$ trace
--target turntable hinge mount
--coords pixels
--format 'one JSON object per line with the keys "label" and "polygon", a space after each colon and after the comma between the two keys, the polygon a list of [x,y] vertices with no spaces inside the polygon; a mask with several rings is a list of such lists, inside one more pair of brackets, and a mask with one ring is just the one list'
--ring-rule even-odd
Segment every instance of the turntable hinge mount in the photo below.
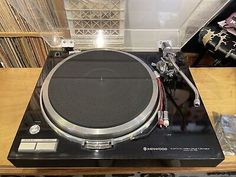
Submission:
{"label": "turntable hinge mount", "polygon": [[102,149],[108,149],[112,147],[113,145],[113,144],[112,140],[85,140],[84,144],[84,148],[89,149],[99,150]]}
{"label": "turntable hinge mount", "polygon": [[70,39],[62,39],[61,42],[61,48],[62,48],[66,51],[73,51],[74,50],[75,42],[74,40]]}

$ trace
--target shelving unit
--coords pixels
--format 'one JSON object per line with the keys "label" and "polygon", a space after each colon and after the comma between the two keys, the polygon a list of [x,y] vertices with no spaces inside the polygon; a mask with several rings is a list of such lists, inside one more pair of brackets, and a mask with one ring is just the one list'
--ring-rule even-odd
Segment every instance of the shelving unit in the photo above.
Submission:
{"label": "shelving unit", "polygon": [[[4,0],[0,2],[0,62],[3,67],[42,67],[47,56],[48,52],[51,48],[49,44],[45,40],[48,36],[50,39],[52,35],[59,36],[63,36],[62,32],[51,30],[54,26],[62,26],[62,15],[57,12],[62,10],[62,0],[53,1],[41,0],[30,1],[21,0],[17,1],[13,0]],[[46,18],[51,21],[48,23],[43,19]],[[27,8],[25,12],[20,8]],[[38,12],[42,11],[43,15]],[[58,11],[54,11],[54,9],[58,9]]]}
{"label": "shelving unit", "polygon": [[[0,59],[3,64],[3,67],[39,67],[43,66],[43,65],[48,53],[49,47],[41,37],[35,37],[29,36],[31,37],[22,36],[24,37],[1,37],[0,40]],[[20,35],[19,33],[18,36]]]}
{"label": "shelving unit", "polygon": [[85,49],[95,46],[94,42],[99,35],[102,35],[106,43],[105,47],[119,48],[123,46],[124,42],[124,31],[125,9],[125,0],[111,0],[95,1],[87,0],[83,1],[73,0],[64,0],[66,15],[71,36],[75,41],[75,48]]}

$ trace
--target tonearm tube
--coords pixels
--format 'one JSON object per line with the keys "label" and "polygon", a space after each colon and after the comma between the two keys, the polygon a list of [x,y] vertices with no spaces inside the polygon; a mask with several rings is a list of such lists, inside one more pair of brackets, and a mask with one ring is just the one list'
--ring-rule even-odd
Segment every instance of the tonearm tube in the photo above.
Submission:
{"label": "tonearm tube", "polygon": [[191,88],[193,91],[195,95],[194,104],[195,107],[199,107],[200,105],[199,93],[197,89],[194,85],[188,78],[181,70],[177,64],[176,63],[176,55],[173,51],[171,45],[167,42],[163,42],[161,46],[161,48],[163,52],[163,59],[167,62],[171,63],[175,69],[183,78]]}

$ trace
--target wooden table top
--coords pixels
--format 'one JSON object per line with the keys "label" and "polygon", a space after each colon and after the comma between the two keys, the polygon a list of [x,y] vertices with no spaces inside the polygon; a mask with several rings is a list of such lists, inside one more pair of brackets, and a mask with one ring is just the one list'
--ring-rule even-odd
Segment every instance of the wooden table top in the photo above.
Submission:
{"label": "wooden table top", "polygon": [[[6,159],[13,140],[33,90],[40,73],[41,69],[32,69],[0,69],[0,174],[42,175],[58,175],[87,174],[111,174],[120,173],[118,174],[139,172],[144,173],[155,173],[184,172],[188,173],[222,171],[236,171],[236,156],[226,156],[226,159],[216,167],[155,167],[149,168],[145,167],[141,168],[107,168],[103,167],[95,168],[81,168],[77,167],[65,168],[16,168]],[[210,118],[212,118],[212,112],[218,112],[224,114],[236,114],[236,68],[192,68],[191,72],[195,81]]]}

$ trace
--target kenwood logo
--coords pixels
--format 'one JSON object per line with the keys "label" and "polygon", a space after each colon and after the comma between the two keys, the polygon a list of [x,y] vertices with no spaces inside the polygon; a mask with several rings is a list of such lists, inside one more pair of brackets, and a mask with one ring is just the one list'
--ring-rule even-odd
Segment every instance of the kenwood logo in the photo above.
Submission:
{"label": "kenwood logo", "polygon": [[143,150],[146,151],[167,151],[167,148],[163,147],[143,147]]}

